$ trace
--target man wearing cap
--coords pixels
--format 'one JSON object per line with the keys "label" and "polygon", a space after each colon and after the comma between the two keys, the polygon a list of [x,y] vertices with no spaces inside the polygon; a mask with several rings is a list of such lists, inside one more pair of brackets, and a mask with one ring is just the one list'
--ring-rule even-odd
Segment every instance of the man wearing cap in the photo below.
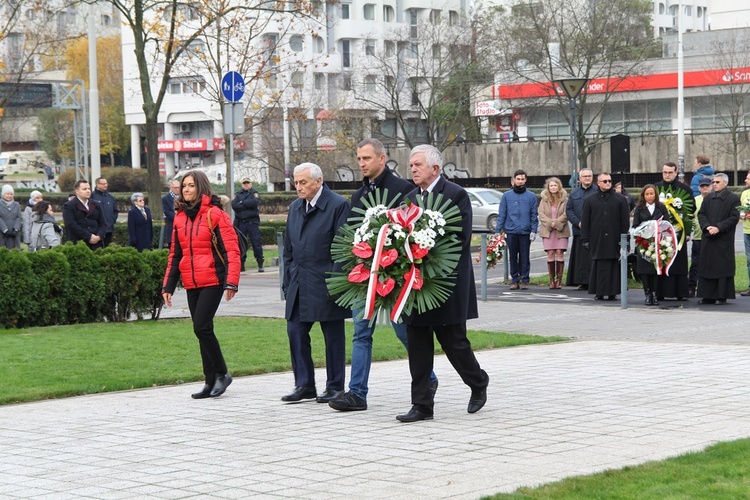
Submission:
{"label": "man wearing cap", "polygon": [[705,197],[712,192],[712,183],[711,176],[701,176],[697,183],[700,195],[695,198],[695,215],[691,240],[691,260],[688,279],[688,289],[689,297],[695,297],[695,295],[698,279],[698,274],[702,233],[697,217],[698,212]]}
{"label": "man wearing cap", "polygon": [[[259,207],[260,197],[257,191],[253,187],[252,180],[246,177],[241,180],[242,189],[236,193],[231,205],[235,213],[234,226],[249,239],[252,246],[254,255],[258,265],[258,272],[264,272],[263,265],[264,261],[261,237],[259,229]],[[246,251],[241,257],[241,271],[245,271],[245,267]]]}

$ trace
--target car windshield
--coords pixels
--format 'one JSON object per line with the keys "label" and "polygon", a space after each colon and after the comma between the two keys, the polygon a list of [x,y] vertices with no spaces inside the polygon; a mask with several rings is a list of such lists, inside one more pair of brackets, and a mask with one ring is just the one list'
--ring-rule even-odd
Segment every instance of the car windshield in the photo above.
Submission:
{"label": "car windshield", "polygon": [[0,158],[0,166],[5,166],[7,164],[8,160],[7,158]]}
{"label": "car windshield", "polygon": [[498,191],[488,190],[486,191],[481,191],[474,193],[479,197],[483,199],[486,203],[491,204],[500,204],[500,201],[503,194]]}

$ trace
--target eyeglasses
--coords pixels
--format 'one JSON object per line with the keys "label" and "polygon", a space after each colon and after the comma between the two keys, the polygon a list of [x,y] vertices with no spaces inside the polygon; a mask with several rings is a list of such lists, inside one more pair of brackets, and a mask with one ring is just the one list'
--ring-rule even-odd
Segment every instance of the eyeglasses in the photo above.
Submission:
{"label": "eyeglasses", "polygon": [[249,181],[246,181],[242,182],[242,184],[250,184],[250,182]]}
{"label": "eyeglasses", "polygon": [[598,182],[609,184],[610,184],[613,182],[609,179],[605,180],[601,180]]}
{"label": "eyeglasses", "polygon": [[721,181],[712,181],[712,184],[720,184],[723,182]]}

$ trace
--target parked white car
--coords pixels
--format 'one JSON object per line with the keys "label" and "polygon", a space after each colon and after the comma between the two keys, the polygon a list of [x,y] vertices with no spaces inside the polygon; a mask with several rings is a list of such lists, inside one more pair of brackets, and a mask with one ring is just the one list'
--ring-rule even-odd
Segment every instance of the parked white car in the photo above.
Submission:
{"label": "parked white car", "polygon": [[502,197],[502,192],[498,190],[487,188],[465,188],[469,196],[472,206],[473,215],[472,226],[473,231],[490,232],[495,232],[500,201]]}

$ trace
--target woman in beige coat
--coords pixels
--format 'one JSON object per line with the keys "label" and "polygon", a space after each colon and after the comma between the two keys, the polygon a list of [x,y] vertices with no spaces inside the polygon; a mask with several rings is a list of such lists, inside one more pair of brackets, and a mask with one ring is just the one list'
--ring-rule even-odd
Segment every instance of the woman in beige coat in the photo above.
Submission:
{"label": "woman in beige coat", "polygon": [[559,178],[551,177],[546,180],[544,189],[541,193],[541,198],[538,209],[539,229],[539,235],[542,239],[544,249],[547,254],[547,262],[550,279],[549,289],[560,289],[564,267],[564,253],[568,247],[568,240],[570,233],[566,211],[566,207],[568,196]]}

